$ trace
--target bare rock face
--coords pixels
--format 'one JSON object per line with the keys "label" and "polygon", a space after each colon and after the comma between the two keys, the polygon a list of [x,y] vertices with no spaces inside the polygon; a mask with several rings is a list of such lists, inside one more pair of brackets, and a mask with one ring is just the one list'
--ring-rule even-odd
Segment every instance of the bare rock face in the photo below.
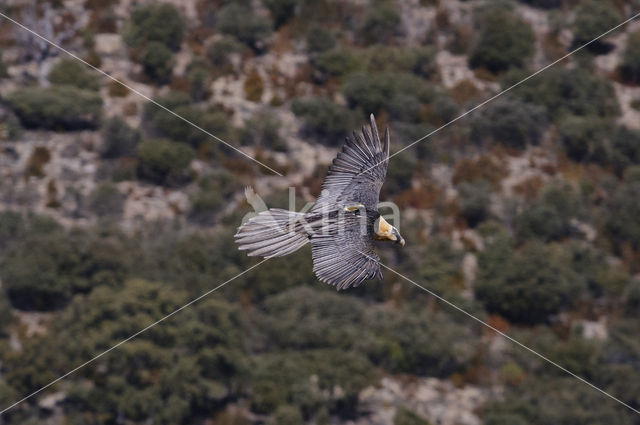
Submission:
{"label": "bare rock face", "polygon": [[360,393],[360,404],[366,414],[352,424],[357,425],[393,425],[396,412],[401,407],[408,409],[432,423],[442,425],[481,425],[481,420],[475,413],[488,399],[484,390],[470,385],[460,388],[455,387],[450,381],[445,381],[434,378],[429,378],[406,381],[393,377],[384,377],[378,387],[368,387]]}
{"label": "bare rock face", "polygon": [[120,34],[104,33],[102,34],[96,34],[94,39],[95,41],[94,50],[100,55],[119,55],[125,53],[125,47],[122,38]]}

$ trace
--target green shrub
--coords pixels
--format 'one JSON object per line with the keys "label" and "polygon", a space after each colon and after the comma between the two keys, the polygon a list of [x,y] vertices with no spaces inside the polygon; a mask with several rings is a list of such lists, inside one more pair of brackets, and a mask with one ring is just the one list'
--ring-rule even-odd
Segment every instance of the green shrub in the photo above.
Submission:
{"label": "green shrub", "polygon": [[291,108],[295,115],[304,120],[303,132],[308,136],[314,137],[326,144],[335,146],[343,143],[346,136],[357,127],[359,119],[359,114],[354,113],[324,98],[316,97],[315,98],[299,99],[295,99],[292,103]]}
{"label": "green shrub", "polygon": [[484,180],[478,180],[474,182],[464,182],[457,186],[459,192],[461,212],[462,215],[470,226],[474,227],[481,222],[485,220],[489,217],[489,212],[492,189],[492,184]]}
{"label": "green shrub", "polygon": [[576,161],[592,161],[607,164],[609,155],[607,141],[613,130],[611,122],[609,120],[596,117],[582,116],[567,116],[561,122],[559,128],[560,139],[569,157]]}
{"label": "green shrub", "polygon": [[630,34],[623,54],[622,63],[620,69],[622,77],[627,81],[635,83],[640,83],[640,31]]}
{"label": "green shrub", "polygon": [[[199,148],[202,144],[212,138],[204,132],[174,115],[150,103],[146,105],[144,114],[145,118],[151,125],[153,130],[157,136],[188,144],[195,148]],[[188,94],[180,92],[167,94],[154,100],[205,130],[223,139],[227,139],[227,135],[230,130],[227,115],[219,111],[207,111],[190,106],[191,101]]]}
{"label": "green shrub", "polygon": [[241,3],[233,2],[226,5],[219,10],[217,20],[217,27],[221,33],[234,36],[240,41],[254,49],[260,51],[266,49],[265,40],[271,33],[272,29],[271,22],[265,17],[255,14],[253,8],[248,5]]}
{"label": "green shrub", "polygon": [[83,89],[97,91],[100,87],[100,81],[98,75],[94,72],[90,70],[83,64],[74,59],[63,59],[54,66],[49,73],[48,79],[52,84],[73,86],[79,89]]}
{"label": "green shrub", "polygon": [[130,19],[125,26],[123,34],[125,42],[130,46],[135,47],[139,47],[151,42],[156,42],[161,44],[174,51],[179,49],[185,34],[186,26],[184,19],[178,9],[170,3],[159,3],[144,5],[137,8],[133,11]]}
{"label": "green shrub", "polygon": [[332,77],[343,77],[351,73],[361,69],[363,65],[362,60],[358,53],[352,49],[348,49],[340,47],[338,47],[322,52],[311,58],[312,65],[322,74],[323,78]]}
{"label": "green shrub", "polygon": [[616,6],[607,0],[583,0],[577,7],[575,13],[575,20],[573,25],[574,41],[581,44],[590,41],[619,24],[621,19],[620,15],[616,10]]}
{"label": "green shrub", "polygon": [[186,78],[189,83],[189,91],[193,100],[197,102],[205,100],[210,96],[209,83],[211,82],[210,69],[201,60],[195,59],[187,65],[186,74]]}
{"label": "green shrub", "polygon": [[359,34],[365,43],[390,43],[393,37],[398,34],[401,22],[401,18],[396,6],[389,1],[375,3],[370,9],[363,24],[359,30]]}
{"label": "green shrub", "polygon": [[198,180],[198,190],[191,198],[191,208],[189,214],[189,219],[199,224],[208,225],[213,224],[216,218],[215,214],[221,210],[226,206],[232,194],[241,188],[240,183],[230,174],[215,175],[205,176]]}
{"label": "green shrub", "polygon": [[303,417],[300,409],[294,406],[288,405],[281,405],[276,409],[274,414],[272,420],[273,425],[298,425],[304,423]]}
{"label": "green shrub", "polygon": [[188,168],[196,153],[189,146],[182,143],[177,143],[164,139],[143,140],[138,149],[138,156],[139,160],[138,169],[138,176],[153,183],[171,186],[182,184],[186,182],[190,179]]}
{"label": "green shrub", "polygon": [[150,42],[145,48],[142,54],[141,61],[144,73],[155,82],[159,84],[165,84],[170,81],[174,64],[173,54],[171,50],[161,43],[157,42]]}
{"label": "green shrub", "polygon": [[634,181],[618,187],[615,191],[608,204],[605,229],[610,236],[619,244],[628,243],[636,249],[640,246],[640,182]]}
{"label": "green shrub", "polygon": [[432,47],[426,46],[411,47],[385,46],[372,46],[365,51],[366,65],[366,70],[371,73],[388,72],[395,72],[412,73],[427,78],[431,77],[437,74],[437,66],[435,62],[435,51]]}
{"label": "green shrub", "polygon": [[210,44],[207,48],[207,56],[209,60],[214,67],[223,69],[231,67],[230,55],[242,51],[242,45],[232,37],[225,36]]}
{"label": "green shrub", "polygon": [[[550,116],[557,120],[568,114],[587,116],[613,117],[619,115],[619,107],[613,86],[609,80],[600,77],[583,68],[579,67],[575,69],[553,68],[535,77],[513,90],[512,94],[529,102],[541,105],[546,107]],[[526,75],[517,72],[508,74],[502,83],[504,89],[519,81]]]}
{"label": "green shrub", "polygon": [[318,26],[311,26],[308,30],[306,34],[306,39],[307,49],[311,52],[316,53],[325,51],[330,50],[335,47],[336,43],[335,37],[330,32],[323,28]]}
{"label": "green shrub", "polygon": [[389,110],[389,104],[397,106],[407,102],[409,97],[414,98],[415,102],[424,103],[432,100],[433,95],[428,85],[420,78],[414,75],[406,73],[381,73],[377,74],[365,73],[358,73],[350,76],[345,82],[343,89],[344,94],[351,108],[359,108],[367,114],[372,113],[377,114],[384,109],[391,113],[396,113],[400,116],[406,115],[406,110],[396,108]]}
{"label": "green shrub", "polygon": [[34,87],[19,89],[6,96],[6,100],[23,125],[28,128],[42,128],[56,130],[69,130],[94,129],[98,127],[102,111],[102,99],[96,92],[82,90],[68,86],[54,86],[46,88]]}
{"label": "green shrub", "polygon": [[134,157],[139,143],[141,139],[141,132],[129,126],[122,118],[115,116],[105,121],[102,130],[102,141],[101,154],[103,158]]}
{"label": "green shrub", "polygon": [[534,48],[535,36],[531,27],[506,9],[494,7],[490,7],[482,13],[482,22],[478,41],[470,55],[469,64],[472,68],[483,67],[493,73],[503,72],[513,67],[521,67],[524,63],[525,59],[533,54]]}
{"label": "green shrub", "polygon": [[572,232],[571,219],[582,216],[582,210],[578,196],[569,184],[552,183],[541,192],[536,200],[524,206],[522,210],[515,218],[515,229],[522,240],[537,238],[544,240],[559,240],[569,236]]}
{"label": "green shrub", "polygon": [[91,212],[92,212],[99,217],[116,217],[121,215],[123,211],[125,199],[123,195],[118,189],[116,185],[109,183],[105,183],[97,186],[89,198],[89,202],[88,206]]}
{"label": "green shrub", "polygon": [[478,144],[488,141],[494,141],[511,148],[523,149],[528,145],[537,145],[547,125],[547,117],[545,108],[510,97],[502,97],[494,101],[478,112],[471,122],[471,139]]}
{"label": "green shrub", "polygon": [[521,250],[513,252],[513,248],[504,242],[496,242],[479,255],[479,266],[480,272],[475,287],[477,298],[482,301],[489,312],[497,313],[512,321],[531,324],[547,321],[550,315],[555,314],[570,306],[576,299],[575,294],[579,294],[583,290],[584,282],[579,275],[572,270],[560,247],[550,246],[535,242],[530,242]]}
{"label": "green shrub", "polygon": [[294,15],[295,10],[298,2],[297,0],[264,0],[264,4],[269,10],[274,21],[275,27],[278,28],[284,24],[291,19]]}
{"label": "green shrub", "polygon": [[279,133],[281,123],[279,119],[273,114],[265,112],[259,112],[252,116],[251,119],[245,122],[244,129],[241,136],[241,140],[243,144],[284,152],[287,148],[287,144],[282,138]]}

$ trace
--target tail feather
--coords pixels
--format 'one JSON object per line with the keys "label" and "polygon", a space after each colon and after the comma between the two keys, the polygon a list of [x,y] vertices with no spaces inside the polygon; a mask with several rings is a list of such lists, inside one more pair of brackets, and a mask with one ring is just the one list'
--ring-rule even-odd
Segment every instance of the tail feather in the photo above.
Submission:
{"label": "tail feather", "polygon": [[279,209],[270,209],[256,215],[240,226],[235,236],[240,250],[247,250],[249,256],[261,256],[267,258],[283,256],[295,251],[309,242],[309,237],[303,226],[297,225],[305,214]]}

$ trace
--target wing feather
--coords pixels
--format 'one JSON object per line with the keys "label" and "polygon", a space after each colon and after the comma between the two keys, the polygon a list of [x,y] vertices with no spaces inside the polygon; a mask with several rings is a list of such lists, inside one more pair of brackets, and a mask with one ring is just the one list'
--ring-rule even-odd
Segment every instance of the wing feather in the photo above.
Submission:
{"label": "wing feather", "polygon": [[385,131],[384,146],[380,139],[374,116],[370,115],[370,129],[363,127],[361,133],[354,132],[352,137],[348,138],[345,144],[334,160],[323,183],[322,192],[312,211],[328,209],[355,203],[364,204],[368,209],[376,210],[380,190],[386,176],[389,152],[389,136],[388,127]]}

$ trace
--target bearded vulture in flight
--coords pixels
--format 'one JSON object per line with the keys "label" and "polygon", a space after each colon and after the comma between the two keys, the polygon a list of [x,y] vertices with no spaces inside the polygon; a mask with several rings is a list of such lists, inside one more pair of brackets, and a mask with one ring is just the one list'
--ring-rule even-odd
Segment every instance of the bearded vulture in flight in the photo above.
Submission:
{"label": "bearded vulture in flight", "polygon": [[267,258],[288,255],[310,242],[312,252],[313,270],[319,280],[335,286],[338,290],[358,286],[362,281],[375,278],[382,279],[379,258],[374,249],[374,240],[392,241],[403,246],[405,242],[398,230],[384,219],[378,211],[378,197],[387,172],[390,140],[388,127],[385,131],[383,144],[379,136],[374,116],[370,115],[371,126],[370,130],[363,126],[361,134],[354,132],[333,161],[323,185],[321,194],[313,208],[307,214],[272,208],[253,217],[240,226],[235,238],[240,250],[247,250],[249,256],[259,256]]}

